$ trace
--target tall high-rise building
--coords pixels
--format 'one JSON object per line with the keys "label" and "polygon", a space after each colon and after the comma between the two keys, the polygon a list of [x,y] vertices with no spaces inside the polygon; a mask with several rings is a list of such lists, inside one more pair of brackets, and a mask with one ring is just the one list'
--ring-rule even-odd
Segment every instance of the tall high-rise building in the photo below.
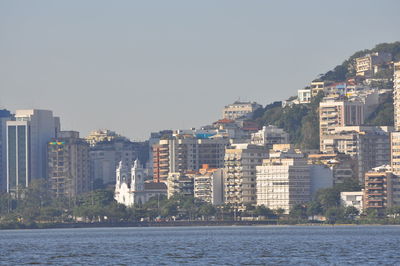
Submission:
{"label": "tall high-rise building", "polygon": [[396,62],[394,65],[394,77],[393,81],[394,85],[393,91],[394,103],[394,129],[396,131],[391,134],[391,164],[393,173],[400,176],[400,62]]}
{"label": "tall high-rise building", "polygon": [[59,117],[54,117],[52,111],[32,109],[33,110],[17,110],[15,114],[15,121],[7,121],[7,192],[13,193],[18,191],[18,187],[27,187],[32,179],[47,178],[47,143],[53,138],[57,136],[57,132],[60,128]]}
{"label": "tall high-rise building", "polygon": [[311,188],[310,167],[307,163],[307,160],[303,158],[271,158],[269,159],[264,159],[262,165],[257,166],[257,205],[263,205],[272,209],[284,209],[288,214],[292,207],[298,204],[303,204],[311,200]]}
{"label": "tall high-rise building", "polygon": [[89,155],[89,144],[83,139],[79,138],[79,132],[73,131],[60,131],[57,138],[53,138],[48,144],[48,173],[50,184],[50,188],[57,197],[73,197],[79,194],[87,192],[91,190],[90,170]]}
{"label": "tall high-rise building", "polygon": [[199,135],[187,134],[178,134],[168,139],[160,139],[159,144],[153,145],[153,176],[155,182],[167,181],[168,173],[183,173],[189,171],[197,171],[201,168],[203,164],[207,164],[212,168],[222,168],[224,165],[224,160],[225,148],[229,143],[229,139],[222,137],[214,137],[204,134]]}
{"label": "tall high-rise building", "polygon": [[394,85],[393,89],[394,105],[394,121],[395,131],[400,131],[400,61],[395,63],[394,64],[394,74],[393,81]]}
{"label": "tall high-rise building", "polygon": [[345,100],[341,101],[325,101],[321,102],[319,107],[320,125],[320,143],[321,147],[326,136],[330,134],[334,131],[336,127],[349,126],[355,126],[362,125],[364,121],[364,103],[357,101],[348,101]]}
{"label": "tall high-rise building", "polygon": [[256,166],[261,165],[262,164],[262,160],[268,158],[268,149],[264,146],[249,144],[235,144],[225,150],[225,172],[224,176],[225,196],[225,203],[232,205],[236,209],[244,209],[246,204],[256,204]]}
{"label": "tall high-rise building", "polygon": [[6,133],[7,129],[6,124],[7,121],[11,120],[11,113],[7,110],[3,109],[5,110],[0,110],[0,192],[6,191],[7,177],[7,166],[6,168],[7,163],[6,142]]}
{"label": "tall high-rise building", "polygon": [[263,107],[259,104],[255,102],[243,102],[237,101],[232,104],[230,104],[224,107],[222,114],[224,119],[228,119],[235,120],[239,118],[248,118],[258,109]]}

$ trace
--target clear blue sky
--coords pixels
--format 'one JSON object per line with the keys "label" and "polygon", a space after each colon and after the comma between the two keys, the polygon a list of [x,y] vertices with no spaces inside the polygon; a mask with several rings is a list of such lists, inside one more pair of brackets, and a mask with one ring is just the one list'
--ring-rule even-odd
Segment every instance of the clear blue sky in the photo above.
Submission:
{"label": "clear blue sky", "polygon": [[400,37],[399,13],[400,1],[395,0],[389,1],[256,1],[211,0],[193,1],[101,1],[97,0],[41,1],[0,0],[0,107],[12,110],[27,108],[51,109],[60,116],[63,129],[79,130],[84,137],[91,129],[108,128],[134,139],[146,139],[151,131],[196,127],[208,124],[220,118],[223,106],[238,99],[256,101],[263,105],[295,95],[297,90],[305,86],[319,74],[331,69],[356,51],[373,47],[376,43],[399,41]]}

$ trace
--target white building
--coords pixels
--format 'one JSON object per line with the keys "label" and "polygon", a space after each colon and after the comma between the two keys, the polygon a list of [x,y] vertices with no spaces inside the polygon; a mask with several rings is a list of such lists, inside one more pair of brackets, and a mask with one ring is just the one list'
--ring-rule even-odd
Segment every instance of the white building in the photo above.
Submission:
{"label": "white building", "polygon": [[267,126],[263,126],[263,128],[257,132],[251,134],[251,144],[262,145],[269,147],[272,147],[272,145],[277,144],[282,144],[289,143],[289,134],[284,131],[284,130],[273,125],[269,125]]}
{"label": "white building", "polygon": [[225,195],[225,202],[239,209],[243,209],[246,204],[255,204],[257,199],[256,198],[256,166],[261,165],[263,159],[268,158],[268,150],[266,147],[252,144],[235,144],[225,150],[225,173],[224,177]]}
{"label": "white building", "polygon": [[56,137],[60,129],[59,118],[53,116],[52,111],[46,110],[39,110],[34,109],[30,110],[17,110],[15,116],[15,121],[6,121],[7,129],[7,192],[17,192],[17,188],[21,187],[27,187],[31,180],[43,178],[47,178],[47,144],[51,139]]}
{"label": "white building", "polygon": [[167,195],[167,189],[165,183],[145,183],[144,180],[145,177],[144,170],[139,164],[137,159],[132,167],[131,167],[121,161],[116,171],[116,178],[115,193],[114,197],[117,202],[123,204],[129,208],[135,204],[142,204],[147,202],[151,198],[158,195]]}
{"label": "white building", "polygon": [[309,103],[311,102],[311,97],[312,97],[311,93],[311,89],[302,89],[298,90],[298,100],[300,104]]}
{"label": "white building", "polygon": [[224,189],[223,184],[223,168],[217,169],[211,169],[207,166],[203,166],[203,168],[199,170],[199,174],[194,175],[194,197],[215,205],[219,205],[223,204]]}
{"label": "white building", "polygon": [[360,214],[363,210],[363,196],[364,192],[362,191],[357,191],[353,192],[341,192],[340,194],[341,200],[341,204],[345,207],[352,206],[356,208],[360,211]]}
{"label": "white building", "polygon": [[257,205],[263,205],[269,208],[274,209],[283,208],[287,214],[296,205],[306,203],[311,200],[311,190],[310,170],[306,160],[302,158],[272,158],[263,160],[262,166],[257,166]]}

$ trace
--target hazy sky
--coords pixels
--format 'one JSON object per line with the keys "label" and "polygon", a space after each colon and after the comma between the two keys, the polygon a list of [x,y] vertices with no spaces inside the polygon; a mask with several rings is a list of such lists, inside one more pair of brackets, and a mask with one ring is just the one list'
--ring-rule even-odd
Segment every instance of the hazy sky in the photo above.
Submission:
{"label": "hazy sky", "polygon": [[56,115],[61,116],[62,128],[66,130],[79,130],[84,137],[91,129],[108,128],[133,139],[146,139],[153,130],[198,127],[220,119],[223,106],[238,99],[256,101],[263,105],[295,95],[297,90],[305,86],[319,74],[331,69],[356,51],[373,47],[376,43],[400,41],[400,24],[399,19],[400,1],[255,1],[212,0],[192,1],[110,1],[89,0],[81,1],[37,1],[0,0],[0,107],[12,110],[33,108],[53,110]]}

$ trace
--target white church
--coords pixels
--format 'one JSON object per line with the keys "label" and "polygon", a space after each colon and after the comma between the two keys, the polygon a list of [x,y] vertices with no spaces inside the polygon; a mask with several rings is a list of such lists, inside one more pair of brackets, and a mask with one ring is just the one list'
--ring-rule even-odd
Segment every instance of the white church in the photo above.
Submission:
{"label": "white church", "polygon": [[123,204],[129,208],[135,204],[142,204],[147,202],[151,198],[158,195],[167,195],[167,187],[165,183],[145,182],[145,171],[140,165],[139,161],[135,160],[133,165],[128,165],[121,160],[116,170],[116,178],[115,193],[114,197],[117,202]]}

